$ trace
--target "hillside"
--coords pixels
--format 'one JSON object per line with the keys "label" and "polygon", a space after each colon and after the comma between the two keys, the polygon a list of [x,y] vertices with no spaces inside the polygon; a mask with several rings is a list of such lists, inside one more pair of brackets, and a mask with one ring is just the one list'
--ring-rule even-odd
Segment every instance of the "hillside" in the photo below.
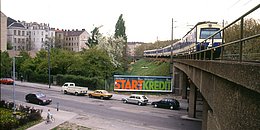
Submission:
{"label": "hillside", "polygon": [[162,61],[158,61],[145,59],[141,59],[134,63],[133,63],[129,69],[128,74],[131,75],[148,76],[170,76],[170,72],[169,74],[170,68],[170,63]]}

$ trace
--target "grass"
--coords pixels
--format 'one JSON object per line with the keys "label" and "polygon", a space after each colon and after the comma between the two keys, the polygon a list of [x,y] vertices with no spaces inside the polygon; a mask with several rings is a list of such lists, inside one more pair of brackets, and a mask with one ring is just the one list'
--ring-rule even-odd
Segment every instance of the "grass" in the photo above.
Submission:
{"label": "grass", "polygon": [[129,75],[147,76],[170,76],[170,63],[161,61],[149,61],[145,59],[140,59],[142,60],[139,60],[133,64],[131,66],[128,72]]}
{"label": "grass", "polygon": [[78,125],[74,123],[72,123],[65,121],[67,122],[65,122],[54,128],[51,130],[91,130],[91,128],[86,127]]}

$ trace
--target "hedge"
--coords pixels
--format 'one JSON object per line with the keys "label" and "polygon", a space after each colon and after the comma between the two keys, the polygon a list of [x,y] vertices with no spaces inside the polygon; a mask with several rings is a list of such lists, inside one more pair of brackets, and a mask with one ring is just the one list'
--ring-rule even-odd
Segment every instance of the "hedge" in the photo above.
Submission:
{"label": "hedge", "polygon": [[14,103],[12,102],[7,102],[3,100],[1,101],[0,102],[0,130],[10,130],[26,124],[26,123],[38,120],[41,120],[42,118],[41,116],[42,110],[38,109],[36,109],[26,106],[21,105],[17,105],[17,109],[15,115],[13,115],[13,111],[12,109],[14,105]]}
{"label": "hedge", "polygon": [[94,77],[90,78],[81,76],[69,75],[62,75],[58,74],[56,78],[57,84],[58,85],[62,85],[66,82],[72,82],[76,84],[78,86],[84,87],[88,87],[91,90],[97,89],[99,85],[100,86],[101,86],[103,82],[102,83],[102,78],[98,77]]}

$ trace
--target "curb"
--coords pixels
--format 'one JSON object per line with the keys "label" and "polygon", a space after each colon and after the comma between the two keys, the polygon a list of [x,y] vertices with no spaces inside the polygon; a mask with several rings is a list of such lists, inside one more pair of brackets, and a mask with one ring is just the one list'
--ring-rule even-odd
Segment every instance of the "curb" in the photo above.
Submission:
{"label": "curb", "polygon": [[194,118],[188,117],[188,115],[184,115],[180,117],[182,118],[181,119],[195,121],[202,122],[202,119]]}

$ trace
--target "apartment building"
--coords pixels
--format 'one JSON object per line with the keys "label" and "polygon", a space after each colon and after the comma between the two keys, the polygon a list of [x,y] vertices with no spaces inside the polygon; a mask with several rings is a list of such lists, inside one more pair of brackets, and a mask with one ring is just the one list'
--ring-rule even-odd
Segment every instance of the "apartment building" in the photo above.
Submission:
{"label": "apartment building", "polygon": [[17,51],[24,50],[29,50],[30,48],[30,44],[29,44],[27,32],[28,32],[26,27],[19,22],[14,22],[7,26],[8,31],[7,35],[8,43],[12,43],[11,44],[13,48],[13,50]]}
{"label": "apartment building", "polygon": [[49,24],[44,23],[40,23],[34,22],[27,23],[24,21],[21,22],[19,21],[14,20],[10,18],[8,18],[8,25],[7,30],[8,42],[12,44],[13,48],[13,50],[19,51],[22,50],[31,51],[29,50],[38,51],[46,48],[46,41],[48,41],[48,44],[52,44],[52,46],[54,45],[55,37],[55,29],[50,27]]}
{"label": "apartment building", "polygon": [[145,43],[141,42],[128,42],[127,45],[127,50],[128,56],[130,56],[134,57],[136,55],[135,52],[136,48],[141,45]]}
{"label": "apartment building", "polygon": [[88,49],[88,46],[85,44],[90,36],[88,32],[84,29],[80,30],[76,29],[77,30],[59,30],[57,29],[55,33],[56,37],[56,46],[58,46],[64,49],[77,52],[82,51],[84,49]]}
{"label": "apartment building", "polygon": [[1,20],[0,24],[1,22],[0,29],[0,49],[2,52],[7,50],[7,17],[4,13],[3,14],[0,10],[1,16],[0,22]]}
{"label": "apartment building", "polygon": [[[50,27],[49,24],[43,23],[39,23],[35,22],[27,23],[23,21],[22,24],[28,29],[28,33],[29,39],[31,43],[31,50],[35,50],[38,51],[42,49],[45,49],[47,45],[45,44],[48,44],[52,46],[54,46],[55,38],[55,29]],[[48,42],[48,43],[45,42],[49,41]]]}

